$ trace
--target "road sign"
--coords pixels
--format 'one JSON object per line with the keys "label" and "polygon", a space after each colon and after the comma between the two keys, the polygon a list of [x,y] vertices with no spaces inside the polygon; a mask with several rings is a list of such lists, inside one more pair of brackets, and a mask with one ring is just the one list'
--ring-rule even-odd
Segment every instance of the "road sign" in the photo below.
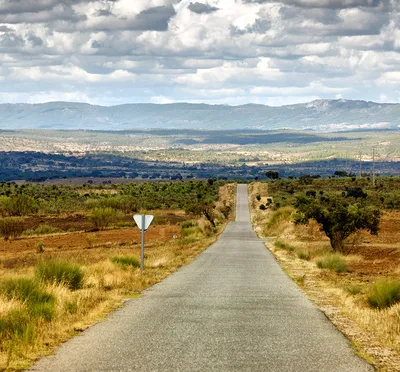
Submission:
{"label": "road sign", "polygon": [[[153,215],[138,215],[133,215],[134,219],[137,225],[141,231],[146,231],[150,225],[154,217]],[[144,220],[143,217],[143,216],[144,216]]]}
{"label": "road sign", "polygon": [[145,270],[144,269],[144,234],[150,225],[154,217],[153,215],[146,215],[142,214],[144,215],[134,215],[133,217],[136,223],[141,231],[141,271]]}

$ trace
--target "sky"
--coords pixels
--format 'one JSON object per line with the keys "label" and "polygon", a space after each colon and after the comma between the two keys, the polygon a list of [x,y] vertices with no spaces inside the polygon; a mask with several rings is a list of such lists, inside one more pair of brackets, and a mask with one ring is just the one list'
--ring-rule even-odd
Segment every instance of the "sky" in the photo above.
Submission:
{"label": "sky", "polygon": [[134,0],[63,0],[0,0],[0,103],[39,103],[51,101],[73,101],[104,105],[143,102],[159,103],[188,102],[236,105],[254,103],[277,106],[311,101],[317,99],[356,99],[380,102],[400,102],[400,0]]}

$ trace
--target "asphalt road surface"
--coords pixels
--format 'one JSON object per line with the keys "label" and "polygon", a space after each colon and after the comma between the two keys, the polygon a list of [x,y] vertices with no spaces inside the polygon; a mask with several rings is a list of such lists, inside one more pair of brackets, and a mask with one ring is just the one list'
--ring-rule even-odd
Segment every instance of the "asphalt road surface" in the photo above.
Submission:
{"label": "asphalt road surface", "polygon": [[296,286],[283,272],[270,253],[252,230],[247,199],[247,186],[238,185],[237,220],[229,224],[217,242],[200,255],[193,262],[145,292],[142,298],[130,301],[121,309],[115,312],[105,321],[92,327],[64,344],[55,355],[43,359],[33,366],[32,371],[147,371],[151,372],[182,371],[219,371],[297,371],[373,371],[372,367],[355,355],[346,339],[301,293]]}

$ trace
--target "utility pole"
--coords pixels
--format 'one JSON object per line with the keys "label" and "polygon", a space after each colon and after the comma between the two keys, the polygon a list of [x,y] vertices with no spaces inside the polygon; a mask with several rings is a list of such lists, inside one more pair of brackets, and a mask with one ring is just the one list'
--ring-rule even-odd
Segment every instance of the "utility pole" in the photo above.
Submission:
{"label": "utility pole", "polygon": [[360,158],[359,173],[359,177],[362,178],[362,153],[361,150],[359,154]]}
{"label": "utility pole", "polygon": [[373,162],[372,175],[373,187],[375,187],[375,147],[373,147],[373,156],[372,158]]}

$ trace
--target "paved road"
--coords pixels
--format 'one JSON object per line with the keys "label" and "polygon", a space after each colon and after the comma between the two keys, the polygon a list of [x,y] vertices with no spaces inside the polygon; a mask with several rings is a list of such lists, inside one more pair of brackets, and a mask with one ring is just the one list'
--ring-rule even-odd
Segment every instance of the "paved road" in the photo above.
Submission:
{"label": "paved road", "polygon": [[295,285],[282,271],[272,256],[251,229],[246,185],[238,185],[237,221],[230,223],[217,242],[199,256],[196,260],[162,282],[147,290],[142,298],[130,301],[121,309],[112,314],[106,321],[92,327],[63,345],[56,355],[41,360],[33,367],[33,371],[146,371],[151,372],[184,371],[192,372],[223,371],[341,371],[373,371],[371,367],[354,355],[346,339],[331,324],[300,292]]}

